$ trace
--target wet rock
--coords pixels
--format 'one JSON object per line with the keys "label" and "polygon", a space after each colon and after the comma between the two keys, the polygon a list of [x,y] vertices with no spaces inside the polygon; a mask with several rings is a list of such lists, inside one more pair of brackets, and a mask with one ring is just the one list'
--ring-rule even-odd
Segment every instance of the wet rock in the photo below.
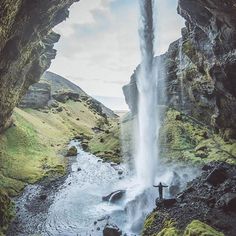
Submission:
{"label": "wet rock", "polygon": [[32,108],[34,109],[43,108],[47,106],[51,98],[51,87],[50,85],[46,83],[41,82],[35,84],[30,87],[26,94],[21,101],[19,105],[19,107],[24,108]]}
{"label": "wet rock", "polygon": [[207,176],[206,181],[207,182],[214,186],[216,186],[224,182],[227,178],[227,172],[222,168],[218,167],[216,168]]}
{"label": "wet rock", "polygon": [[171,199],[166,199],[160,200],[159,198],[157,199],[156,200],[156,206],[159,207],[163,207],[168,208],[173,207],[173,206],[177,201],[175,198]]}
{"label": "wet rock", "polygon": [[103,202],[104,201],[108,201],[113,203],[119,200],[125,195],[126,191],[124,190],[118,190],[114,192],[113,192],[110,194],[106,196],[102,197]]}
{"label": "wet rock", "polygon": [[122,231],[115,225],[111,224],[107,224],[104,229],[103,232],[103,236],[120,236],[122,235]]}
{"label": "wet rock", "polygon": [[41,201],[45,201],[47,199],[47,195],[45,194],[40,195],[39,197]]}
{"label": "wet rock", "polygon": [[67,155],[65,156],[76,156],[77,154],[77,148],[74,146],[72,146],[72,148],[71,146],[67,152]]}
{"label": "wet rock", "polygon": [[118,172],[118,175],[122,175],[123,173],[122,169],[121,171],[120,169]]}
{"label": "wet rock", "polygon": [[170,185],[169,190],[170,195],[173,196],[174,196],[179,193],[181,184],[181,179],[177,172],[176,173],[174,170],[173,175]]}
{"label": "wet rock", "polygon": [[227,193],[225,194],[221,197],[217,203],[218,208],[219,207],[222,207],[224,210],[229,211],[236,212],[236,193]]}
{"label": "wet rock", "polygon": [[87,150],[88,148],[88,143],[87,142],[83,142],[81,145],[83,150]]}
{"label": "wet rock", "polygon": [[78,172],[82,170],[79,166],[77,169]]}

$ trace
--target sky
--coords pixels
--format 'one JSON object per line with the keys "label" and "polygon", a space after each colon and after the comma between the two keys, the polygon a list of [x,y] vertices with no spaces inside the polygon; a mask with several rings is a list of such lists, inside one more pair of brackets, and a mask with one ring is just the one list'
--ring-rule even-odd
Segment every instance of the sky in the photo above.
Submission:
{"label": "sky", "polygon": [[[112,99],[118,104],[109,104],[110,108],[119,109],[125,108],[122,86],[128,83],[131,75],[136,67],[140,62],[140,56],[138,30],[139,18],[139,11],[138,0],[81,0],[70,7],[70,16],[67,20],[55,27],[54,31],[61,34],[61,38],[55,47],[57,50],[57,57],[53,61],[49,70],[62,76],[70,80],[78,85],[90,95],[99,98],[106,97],[104,101],[111,97],[117,99]],[[158,16],[158,49],[159,53],[164,53],[168,48],[169,44],[180,37],[181,28],[184,26],[184,21],[177,13],[177,0],[155,0],[158,4],[157,14]]]}

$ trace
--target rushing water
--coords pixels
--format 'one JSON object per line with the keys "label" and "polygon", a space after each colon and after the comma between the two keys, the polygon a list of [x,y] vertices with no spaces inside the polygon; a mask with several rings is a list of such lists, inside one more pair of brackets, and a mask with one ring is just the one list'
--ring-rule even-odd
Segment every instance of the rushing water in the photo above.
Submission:
{"label": "rushing water", "polygon": [[136,172],[139,183],[144,189],[152,186],[154,182],[157,164],[157,128],[159,125],[157,114],[157,79],[154,75],[153,65],[154,51],[154,38],[153,9],[153,0],[139,0],[141,17],[139,31],[140,39],[141,60],[140,69],[138,75],[137,85],[139,94],[138,99],[138,112],[136,134],[136,145],[135,162]]}

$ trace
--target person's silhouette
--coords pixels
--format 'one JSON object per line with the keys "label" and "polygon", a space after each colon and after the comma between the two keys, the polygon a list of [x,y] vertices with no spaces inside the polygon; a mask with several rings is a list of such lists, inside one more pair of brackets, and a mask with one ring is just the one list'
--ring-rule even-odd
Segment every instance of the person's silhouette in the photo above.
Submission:
{"label": "person's silhouette", "polygon": [[153,185],[153,187],[158,187],[159,193],[159,199],[162,200],[163,198],[163,188],[169,187],[167,185],[163,185],[160,181],[159,185]]}

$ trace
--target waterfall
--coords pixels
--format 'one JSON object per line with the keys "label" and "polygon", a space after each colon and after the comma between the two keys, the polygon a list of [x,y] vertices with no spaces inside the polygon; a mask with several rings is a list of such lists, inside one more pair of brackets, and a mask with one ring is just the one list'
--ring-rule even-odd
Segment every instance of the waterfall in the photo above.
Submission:
{"label": "waterfall", "polygon": [[185,109],[184,108],[185,103],[184,98],[184,91],[183,80],[185,71],[184,69],[185,63],[184,65],[183,50],[183,38],[181,37],[179,41],[178,52],[179,50],[179,69],[180,85],[180,98],[181,110]]}
{"label": "waterfall", "polygon": [[[160,169],[158,162],[158,139],[157,141],[160,125],[160,103],[158,93],[164,96],[164,82],[158,79],[158,69],[159,67],[156,59],[154,58],[156,49],[158,49],[157,40],[157,32],[156,28],[157,22],[157,0],[139,0],[140,10],[140,17],[139,34],[140,42],[141,62],[137,71],[137,75],[136,79],[138,92],[138,110],[137,115],[135,118],[135,136],[134,138],[135,146],[133,155],[135,164],[135,170],[134,187],[127,191],[127,199],[126,210],[128,217],[128,229],[133,233],[139,235],[143,225],[143,223],[148,213],[154,208],[157,195],[156,189],[152,188],[158,173],[158,168]],[[157,180],[161,181],[160,175]]]}
{"label": "waterfall", "polygon": [[138,111],[137,118],[135,154],[135,164],[136,172],[139,184],[145,189],[150,187],[153,185],[155,177],[157,165],[157,130],[159,126],[159,120],[157,114],[157,79],[156,72],[154,75],[154,52],[155,30],[154,24],[155,20],[153,8],[154,4],[153,0],[139,0],[140,8],[140,23],[139,32],[140,40],[141,62],[138,74],[137,82],[138,92]]}

